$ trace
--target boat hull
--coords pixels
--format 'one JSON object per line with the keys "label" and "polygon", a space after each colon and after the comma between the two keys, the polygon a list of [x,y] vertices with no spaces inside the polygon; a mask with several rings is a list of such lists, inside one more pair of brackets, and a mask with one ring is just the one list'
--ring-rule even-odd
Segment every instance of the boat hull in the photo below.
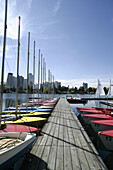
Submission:
{"label": "boat hull", "polygon": [[14,121],[7,121],[4,123],[9,124],[14,124],[23,125],[32,126],[37,128],[41,128],[47,120],[47,118],[35,117],[22,117],[21,119]]}
{"label": "boat hull", "polygon": [[[109,130],[107,131],[99,132],[98,135],[101,141],[104,145],[107,150],[112,151],[113,151],[113,130]],[[110,136],[109,134],[110,132]],[[112,135],[111,136],[111,134],[112,134]]]}
{"label": "boat hull", "polygon": [[[0,154],[0,169],[4,169],[2,170],[8,169],[14,165],[18,159],[19,159],[24,156],[26,152],[32,148],[34,141],[35,143],[36,138],[35,134],[29,134],[31,135],[31,139],[30,137],[27,141],[27,139],[20,144],[11,148],[6,150],[5,152],[1,153]],[[9,137],[11,136],[9,134],[12,134],[12,133],[8,133],[7,136],[8,136],[9,135]],[[21,134],[19,132],[20,137],[21,136],[22,132]],[[1,137],[2,135],[3,134],[0,134]],[[4,136],[6,136],[6,135],[7,134],[3,135]],[[19,136],[18,137],[19,139]]]}
{"label": "boat hull", "polygon": [[87,103],[87,100],[77,99],[67,99],[68,102],[72,104],[82,104],[80,103],[85,104]]}
{"label": "boat hull", "polygon": [[90,122],[91,126],[96,133],[100,131],[111,130],[113,130],[113,124],[112,126],[110,125],[109,125],[98,123],[97,124],[95,120],[94,122],[92,121]]}
{"label": "boat hull", "polygon": [[0,133],[2,133],[7,132],[5,133],[10,132],[21,132],[32,133],[36,133],[36,135],[38,135],[40,131],[40,128],[37,128],[23,125],[17,125],[11,124],[7,124],[5,129],[1,130],[0,129]]}
{"label": "boat hull", "polygon": [[89,121],[100,120],[111,119],[109,118],[113,119],[111,116],[103,114],[84,114],[86,115],[82,114],[84,115],[81,114],[81,118],[82,118],[85,125],[87,125],[87,124],[91,122]]}

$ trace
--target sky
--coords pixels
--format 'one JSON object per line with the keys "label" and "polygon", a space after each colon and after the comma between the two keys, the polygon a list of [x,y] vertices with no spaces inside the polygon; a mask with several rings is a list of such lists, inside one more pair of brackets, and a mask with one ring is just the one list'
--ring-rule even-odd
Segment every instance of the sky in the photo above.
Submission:
{"label": "sky", "polygon": [[[77,87],[82,86],[83,82],[87,82],[89,87],[97,87],[97,82],[99,78],[103,86],[109,87],[110,78],[113,82],[113,0],[45,0],[8,0],[8,4],[7,35],[6,45],[5,66],[5,70],[4,81],[6,81],[7,75],[8,72],[12,72],[16,77],[17,54],[18,34],[18,17],[21,16],[20,28],[21,32],[20,33],[20,53],[19,70],[19,74],[26,78],[27,72],[27,64],[28,42],[28,32],[30,32],[30,72],[33,73],[33,45],[35,40],[36,46],[36,50],[35,55],[36,59],[35,66],[35,83],[39,82],[37,81],[38,70],[38,62],[39,48],[45,59],[47,71],[47,73],[49,68],[51,72],[55,77],[55,81],[60,81],[62,86]],[[2,65],[3,47],[4,24],[5,6],[5,0],[0,0],[0,9],[1,13],[0,18],[0,70]]]}

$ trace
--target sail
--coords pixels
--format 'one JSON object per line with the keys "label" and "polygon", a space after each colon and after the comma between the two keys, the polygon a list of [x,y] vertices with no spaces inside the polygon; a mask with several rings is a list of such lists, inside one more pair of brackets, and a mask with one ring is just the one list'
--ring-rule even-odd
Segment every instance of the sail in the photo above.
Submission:
{"label": "sail", "polygon": [[107,96],[108,97],[113,97],[113,84],[111,84],[111,78],[110,81],[110,85],[109,90]]}
{"label": "sail", "polygon": [[95,96],[98,97],[105,96],[105,93],[101,83],[100,82],[99,78],[98,80],[98,84]]}

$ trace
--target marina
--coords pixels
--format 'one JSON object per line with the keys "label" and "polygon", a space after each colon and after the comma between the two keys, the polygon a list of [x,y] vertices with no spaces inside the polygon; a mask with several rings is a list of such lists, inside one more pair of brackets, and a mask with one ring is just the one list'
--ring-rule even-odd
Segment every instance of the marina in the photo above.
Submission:
{"label": "marina", "polygon": [[[48,5],[48,2],[44,1],[39,2],[30,0],[22,1],[4,0],[5,4],[1,1],[1,12],[0,25],[4,24],[4,32],[1,28],[1,40],[4,39],[2,44],[0,40],[1,50],[1,56],[0,93],[0,169],[3,170],[76,170],[88,170],[93,169],[98,170],[113,170],[113,92],[113,85],[109,73],[103,71],[102,67],[97,68],[98,64],[103,67],[103,63],[99,64],[99,61],[94,68],[94,74],[92,71],[93,65],[89,61],[94,58],[96,62],[96,57],[101,61],[98,57],[110,54],[104,51],[102,55],[98,50],[106,49],[108,42],[103,49],[100,48],[100,42],[90,35],[96,35],[90,32],[96,25],[92,27],[85,21],[91,18],[89,14],[93,13],[90,21],[94,21],[93,16],[95,16],[94,9],[94,5],[97,12],[98,0],[94,0],[97,5],[86,2],[87,6],[81,0],[81,4],[73,0],[69,5],[67,0],[63,6],[63,0],[54,1]],[[64,18],[67,13],[68,7],[74,11],[69,10],[71,15]],[[90,42],[82,38],[89,34]],[[104,89],[97,75],[101,78],[103,77]],[[47,57],[49,69],[47,71],[45,56]],[[94,47],[98,44],[97,48],[97,53],[94,52]],[[50,68],[57,74],[55,78]],[[110,80],[110,85],[105,77],[106,75]],[[111,60],[107,60],[107,64],[112,64]],[[82,22],[77,24],[81,16]],[[85,25],[89,25],[87,29],[83,29]],[[98,79],[97,88],[95,88],[96,84],[96,79]],[[89,5],[93,7],[89,12]],[[92,40],[99,43],[91,43]],[[69,31],[65,32],[67,27]],[[112,37],[112,31],[109,37]],[[113,7],[111,3],[109,7]],[[100,9],[98,14],[100,17]],[[75,13],[78,9],[78,14]],[[74,22],[73,21],[73,13],[74,15]],[[73,26],[71,28],[70,22]],[[113,42],[109,41],[111,45]],[[77,8],[75,11],[75,5]],[[78,26],[78,32],[76,29]],[[87,33],[83,32],[87,30]],[[113,13],[110,17],[112,18]],[[83,23],[83,18],[85,19]],[[89,55],[89,60],[87,57]],[[79,36],[77,41],[78,34]]]}
{"label": "marina", "polygon": [[57,104],[47,122],[44,126],[33,148],[24,161],[22,166],[21,169],[26,169],[24,170],[31,169],[57,169],[55,170],[62,169],[107,169],[106,165],[104,163],[99,155],[90,139],[73,111],[65,98],[60,98],[60,99]]}

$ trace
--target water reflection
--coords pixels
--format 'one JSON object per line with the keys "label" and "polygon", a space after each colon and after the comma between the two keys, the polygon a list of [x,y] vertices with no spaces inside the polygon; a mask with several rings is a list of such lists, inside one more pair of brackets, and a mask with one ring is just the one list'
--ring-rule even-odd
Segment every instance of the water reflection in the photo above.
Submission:
{"label": "water reflection", "polygon": [[[9,107],[15,107],[16,105],[16,93],[4,93],[3,96],[3,110]],[[27,94],[21,93],[19,93],[18,96],[18,105],[23,104],[21,103],[26,103],[27,99]],[[45,93],[43,97],[42,95],[42,99],[44,96],[47,100],[47,98],[60,97],[66,97],[66,94],[59,94],[61,95],[57,94],[56,95],[50,94],[46,94],[45,96]],[[33,94],[28,94],[28,98],[33,98]],[[38,94],[34,94],[34,97],[37,98],[38,98]],[[41,98],[41,95],[40,93],[39,98]],[[34,100],[38,102],[38,99]],[[31,100],[33,99],[29,99],[29,101]]]}

